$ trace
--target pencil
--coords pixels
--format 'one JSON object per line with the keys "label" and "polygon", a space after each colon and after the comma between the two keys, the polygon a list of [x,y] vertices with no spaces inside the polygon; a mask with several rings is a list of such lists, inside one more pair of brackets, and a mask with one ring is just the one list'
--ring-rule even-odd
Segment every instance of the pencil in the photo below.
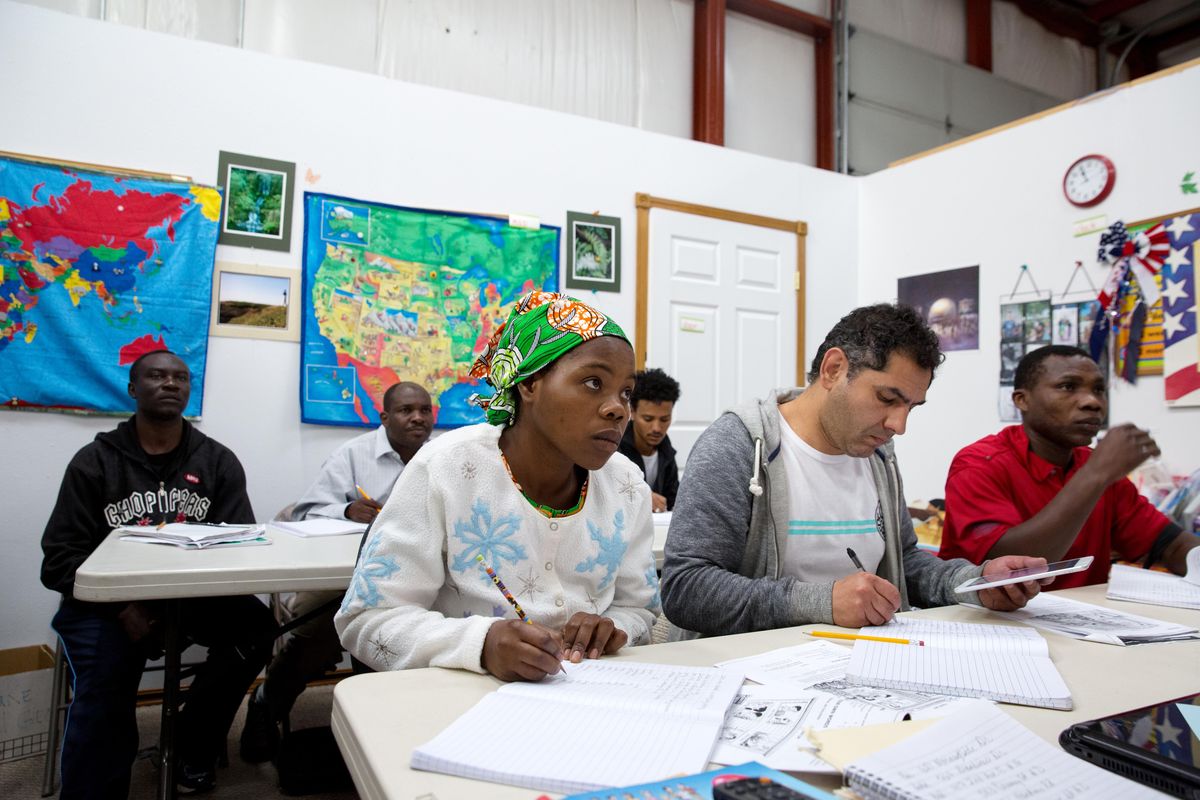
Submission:
{"label": "pencil", "polygon": [[[487,563],[482,554],[477,554],[476,558],[479,563],[505,598],[513,607],[520,620],[528,624],[533,625],[532,621],[527,616],[516,599],[506,587],[495,572]],[[565,677],[567,674],[565,670],[560,661],[560,671]]]}
{"label": "pencil", "polygon": [[532,624],[532,620],[528,618],[516,599],[506,587],[495,572],[486,562],[481,554],[477,556],[477,560],[505,598],[513,607],[520,620],[528,624]]}
{"label": "pencil", "polygon": [[828,631],[808,631],[808,635],[815,637],[840,639],[849,640],[861,640],[911,645],[924,646],[923,640],[911,640],[902,638],[884,637]]}
{"label": "pencil", "polygon": [[363,488],[359,485],[355,484],[356,489],[363,499],[371,503],[376,503],[372,497],[365,492]]}

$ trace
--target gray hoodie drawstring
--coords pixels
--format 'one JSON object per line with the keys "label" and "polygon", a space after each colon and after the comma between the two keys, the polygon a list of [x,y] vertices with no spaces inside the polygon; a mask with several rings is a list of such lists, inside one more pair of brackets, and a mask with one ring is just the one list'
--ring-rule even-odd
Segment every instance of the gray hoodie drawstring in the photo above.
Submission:
{"label": "gray hoodie drawstring", "polygon": [[751,494],[755,496],[761,496],[763,492],[760,480],[760,468],[762,456],[762,438],[755,438],[754,464],[752,476],[748,488]]}

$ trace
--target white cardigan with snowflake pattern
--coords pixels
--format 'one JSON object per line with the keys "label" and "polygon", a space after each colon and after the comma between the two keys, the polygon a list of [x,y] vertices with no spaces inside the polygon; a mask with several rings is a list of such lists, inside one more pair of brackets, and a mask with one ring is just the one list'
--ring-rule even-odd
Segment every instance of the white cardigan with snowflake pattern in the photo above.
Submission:
{"label": "white cardigan with snowflake pattern", "polygon": [[343,645],[360,660],[378,670],[441,666],[482,672],[481,657],[486,631],[500,618],[514,619],[516,614],[475,558],[481,554],[532,620],[557,631],[579,611],[609,616],[634,644],[646,643],[660,604],[653,552],[650,492],[638,468],[617,452],[602,469],[591,472],[584,507],[568,517],[548,518],[531,506],[512,482],[499,456],[499,427],[481,424],[445,433],[424,446],[404,470],[372,528],[335,623]]}

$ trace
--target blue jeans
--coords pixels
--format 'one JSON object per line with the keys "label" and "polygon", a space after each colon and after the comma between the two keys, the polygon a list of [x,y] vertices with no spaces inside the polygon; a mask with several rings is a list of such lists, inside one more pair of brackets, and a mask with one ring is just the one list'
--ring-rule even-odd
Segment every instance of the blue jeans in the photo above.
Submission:
{"label": "blue jeans", "polygon": [[[61,764],[61,798],[127,798],[132,763],[139,746],[134,704],[146,658],[146,644],[131,642],[117,616],[124,603],[88,603],[67,598],[53,620],[53,627],[61,638],[73,681],[73,697],[64,731]],[[207,768],[213,766],[224,745],[230,724],[249,687],[266,662],[276,627],[270,611],[253,596],[188,599],[180,603],[180,639],[208,647],[207,659],[197,670],[177,720],[177,751],[182,762]]]}

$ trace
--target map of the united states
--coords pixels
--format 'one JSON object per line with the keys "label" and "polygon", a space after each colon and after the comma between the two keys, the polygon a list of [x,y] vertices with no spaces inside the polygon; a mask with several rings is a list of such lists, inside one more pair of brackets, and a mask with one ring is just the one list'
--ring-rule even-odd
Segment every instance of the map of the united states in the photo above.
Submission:
{"label": "map of the united states", "polygon": [[533,289],[557,288],[558,228],[514,228],[497,218],[403,208],[313,193],[305,193],[304,324],[301,365],[302,419],[308,422],[376,426],[385,390],[397,381],[414,381],[431,392],[439,427],[453,427],[483,421],[482,411],[466,402],[476,392],[489,396],[491,390],[469,374],[473,363],[518,296]]}

